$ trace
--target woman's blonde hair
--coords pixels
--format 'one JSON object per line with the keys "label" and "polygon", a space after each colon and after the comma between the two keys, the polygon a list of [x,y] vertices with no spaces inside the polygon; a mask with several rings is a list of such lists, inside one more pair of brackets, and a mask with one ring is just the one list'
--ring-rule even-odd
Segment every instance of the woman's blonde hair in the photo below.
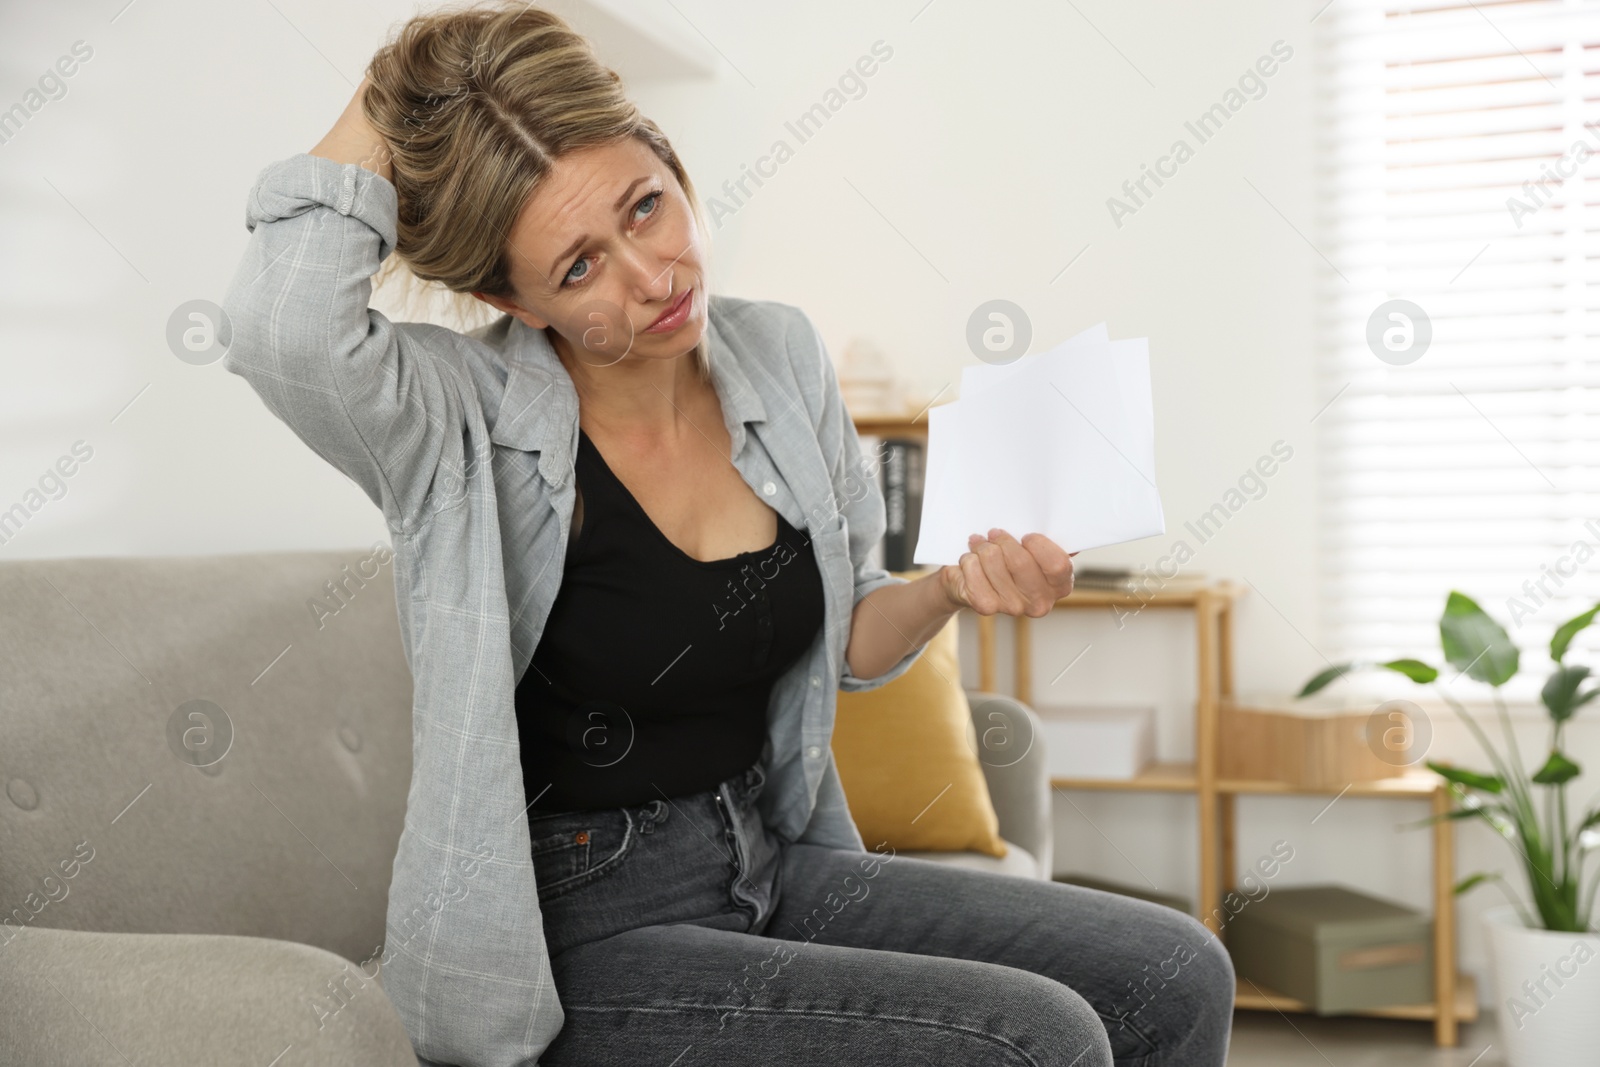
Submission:
{"label": "woman's blonde hair", "polygon": [[[599,62],[588,41],[554,13],[522,3],[478,1],[412,17],[371,59],[362,111],[392,151],[392,180],[398,194],[397,245],[376,278],[380,286],[405,266],[414,298],[431,286],[445,291],[445,309],[465,325],[484,325],[499,313],[469,295],[473,291],[513,299],[508,236],[521,210],[557,158],[570,151],[636,138],[653,151],[682,186],[701,234],[708,231],[689,175],[662,131],[625,96],[620,76]],[[705,337],[693,351],[702,378],[710,373]]]}

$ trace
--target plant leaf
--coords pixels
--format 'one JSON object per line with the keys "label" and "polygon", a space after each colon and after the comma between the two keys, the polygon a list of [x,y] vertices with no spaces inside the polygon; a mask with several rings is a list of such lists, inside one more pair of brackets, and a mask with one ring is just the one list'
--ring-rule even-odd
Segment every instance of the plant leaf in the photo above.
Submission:
{"label": "plant leaf", "polygon": [[1297,699],[1314,694],[1339,678],[1357,669],[1362,664],[1354,663],[1344,663],[1329,668],[1321,672],[1308,681],[1297,695]]}
{"label": "plant leaf", "polygon": [[1432,683],[1438,676],[1438,669],[1418,660],[1407,657],[1383,663],[1357,661],[1335,665],[1321,672],[1308,681],[1297,695],[1297,699],[1312,695],[1338,679],[1353,672],[1373,667],[1379,667],[1397,672],[1420,684]]}
{"label": "plant leaf", "polygon": [[1553,720],[1558,723],[1568,721],[1580,706],[1600,690],[1592,690],[1580,701],[1577,691],[1591,672],[1588,666],[1563,665],[1550,675],[1541,691],[1541,698]]}
{"label": "plant leaf", "polygon": [[1484,774],[1431,761],[1425,765],[1450,781],[1466,787],[1492,793],[1501,793],[1504,788],[1504,781],[1498,776]]}
{"label": "plant leaf", "polygon": [[1464,894],[1477,886],[1490,880],[1495,876],[1485,872],[1478,872],[1463,879],[1454,886],[1453,892],[1457,895]]}
{"label": "plant leaf", "polygon": [[1407,658],[1403,658],[1380,664],[1379,666],[1403,674],[1411,680],[1420,684],[1432,683],[1438,676],[1437,669],[1419,660]]}
{"label": "plant leaf", "polygon": [[1423,828],[1445,822],[1461,821],[1473,818],[1482,818],[1494,828],[1495,824],[1495,814],[1504,811],[1500,805],[1486,806],[1479,807],[1464,807],[1451,809],[1450,811],[1425,817],[1404,825],[1413,829]]}
{"label": "plant leaf", "polygon": [[1458,591],[1451,591],[1440,623],[1441,643],[1448,662],[1473,678],[1498,687],[1514,676],[1518,670],[1519,653],[1502,627],[1486,614],[1476,602]]}
{"label": "plant leaf", "polygon": [[1550,648],[1551,658],[1558,663],[1561,662],[1573,638],[1592,623],[1600,611],[1600,603],[1594,607],[1562,624],[1555,632],[1551,639]]}
{"label": "plant leaf", "polygon": [[1546,763],[1531,779],[1535,783],[1543,785],[1560,785],[1578,776],[1582,768],[1559,751],[1553,751]]}

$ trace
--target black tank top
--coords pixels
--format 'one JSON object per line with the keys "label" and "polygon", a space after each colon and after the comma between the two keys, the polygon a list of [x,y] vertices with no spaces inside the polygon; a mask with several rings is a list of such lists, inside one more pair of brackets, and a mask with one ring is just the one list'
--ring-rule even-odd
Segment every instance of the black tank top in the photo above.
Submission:
{"label": "black tank top", "polygon": [[767,706],[773,682],[810,647],[824,621],[823,587],[809,537],[777,515],[778,533],[772,546],[719,560],[700,562],[679,549],[659,530],[580,429],[575,468],[584,503],[582,519],[540,642],[514,694],[529,814],[627,806],[707,790],[758,761],[767,737]]}

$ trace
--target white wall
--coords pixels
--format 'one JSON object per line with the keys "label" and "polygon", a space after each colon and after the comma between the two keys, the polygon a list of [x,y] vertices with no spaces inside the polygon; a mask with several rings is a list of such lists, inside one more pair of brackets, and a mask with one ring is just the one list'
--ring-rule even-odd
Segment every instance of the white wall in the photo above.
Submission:
{"label": "white wall", "polygon": [[[1080,556],[1080,561],[1154,563],[1277,440],[1290,444],[1294,459],[1194,557],[1193,567],[1255,587],[1238,609],[1238,673],[1244,689],[1289,691],[1318,667],[1316,470],[1313,294],[1323,262],[1298,233],[1314,238],[1311,8],[1265,1],[976,5],[949,0],[781,5],[681,0],[651,7],[651,20],[724,57],[714,78],[636,83],[635,94],[684,155],[704,198],[756,160],[846,69],[881,39],[894,53],[832,119],[714,232],[717,284],[723,291],[801,304],[818,323],[835,356],[856,335],[884,345],[905,378],[930,397],[973,361],[963,342],[967,314],[984,299],[1010,298],[1031,313],[1037,349],[1103,319],[1114,335],[1150,338],[1167,536]],[[12,505],[80,438],[94,455],[0,552],[4,557],[221,552],[365,544],[387,533],[368,499],[272,418],[240,379],[176,360],[163,339],[169,314],[187,299],[220,300],[242,251],[244,195],[261,166],[314,144],[347,101],[366,59],[406,5],[298,0],[240,5],[110,0],[86,9],[7,11],[0,55],[0,107],[7,107],[78,39],[94,54],[0,152],[0,246],[3,250],[0,510]],[[1149,702],[1159,707],[1163,758],[1192,754],[1193,642],[1182,617],[1147,612],[1121,629],[1100,613],[1061,613],[1036,625],[1034,694],[1042,702]],[[1427,835],[1393,829],[1420,809],[1392,803],[1314,799],[1243,801],[1238,854],[1247,862],[1283,838],[1297,848],[1282,884],[1335,880],[1428,908]],[[1194,895],[1195,856],[1191,798],[1077,794],[1057,797],[1057,866]],[[1203,146],[1184,128],[1280,39],[1295,51],[1266,87]],[[1197,151],[1136,215],[1114,224],[1105,201],[1182,136]],[[1468,827],[1460,869],[1510,865],[1496,842]],[[1491,897],[1466,901],[1464,965],[1480,971],[1485,958],[1474,915]],[[1435,753],[1476,758],[1457,730],[1440,718]],[[1574,753],[1596,761],[1600,739],[1580,723]],[[1050,682],[1087,645],[1093,646],[1063,679]],[[970,619],[962,639],[974,680]]]}

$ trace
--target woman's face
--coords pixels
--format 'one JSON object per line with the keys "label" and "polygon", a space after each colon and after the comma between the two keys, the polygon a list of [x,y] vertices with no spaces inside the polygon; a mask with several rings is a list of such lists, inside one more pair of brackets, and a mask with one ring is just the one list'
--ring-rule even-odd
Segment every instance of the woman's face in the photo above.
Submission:
{"label": "woman's face", "polygon": [[699,235],[687,196],[670,170],[648,146],[632,137],[611,144],[570,152],[559,158],[524,206],[509,237],[511,279],[517,294],[515,301],[474,294],[536,329],[553,328],[551,340],[564,355],[599,368],[624,359],[671,359],[692,351],[704,332],[707,311]]}

